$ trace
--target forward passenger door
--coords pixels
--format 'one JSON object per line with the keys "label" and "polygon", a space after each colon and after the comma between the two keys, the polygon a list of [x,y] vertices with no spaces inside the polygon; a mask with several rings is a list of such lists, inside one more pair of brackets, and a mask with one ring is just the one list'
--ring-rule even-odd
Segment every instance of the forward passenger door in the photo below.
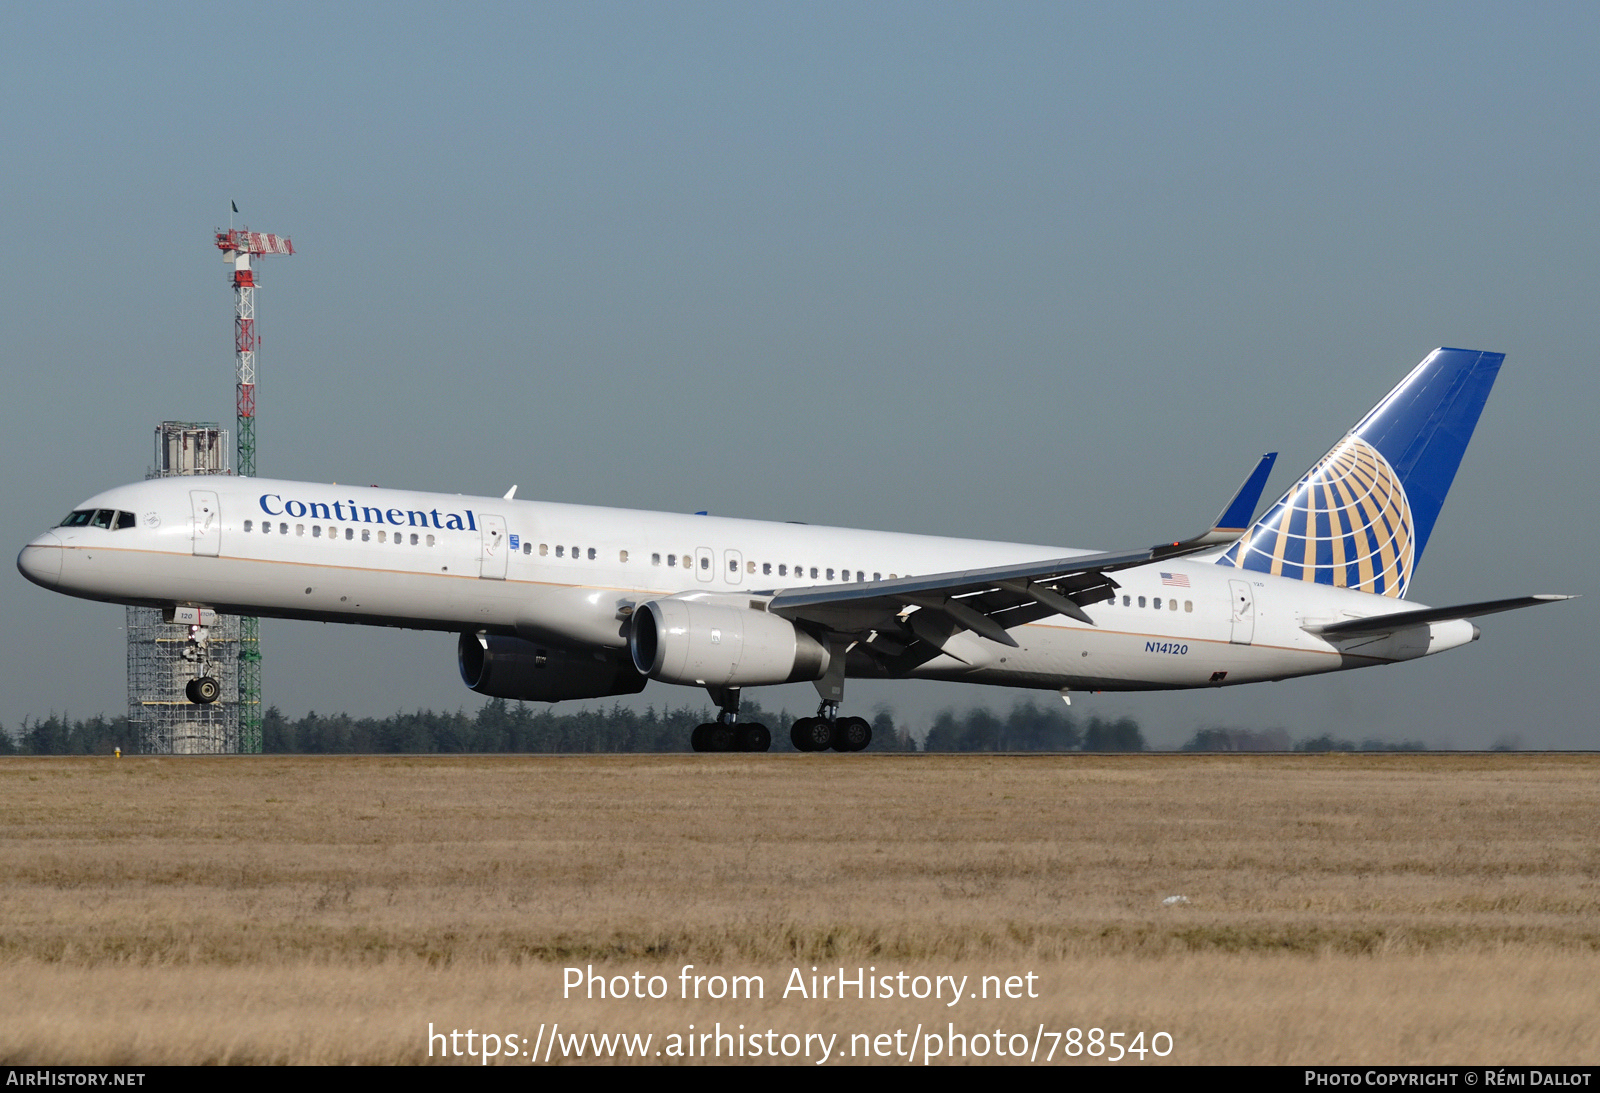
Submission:
{"label": "forward passenger door", "polygon": [[488,514],[479,514],[482,538],[480,578],[504,580],[507,574],[507,565],[509,550],[507,543],[506,523],[504,517]]}
{"label": "forward passenger door", "polygon": [[193,555],[219,557],[221,525],[218,493],[208,490],[190,490],[193,515]]}

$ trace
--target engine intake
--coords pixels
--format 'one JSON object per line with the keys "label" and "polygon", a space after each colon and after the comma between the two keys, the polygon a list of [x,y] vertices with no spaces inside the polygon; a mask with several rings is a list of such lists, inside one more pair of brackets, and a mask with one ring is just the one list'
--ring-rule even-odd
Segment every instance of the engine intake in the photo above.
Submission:
{"label": "engine intake", "polygon": [[669,598],[644,602],[636,608],[628,642],[634,665],[643,676],[669,683],[709,686],[756,686],[821,679],[829,663],[829,651],[811,635],[784,618],[755,609],[699,600]]}
{"label": "engine intake", "polygon": [[580,653],[533,643],[516,637],[462,632],[458,642],[458,659],[462,679],[471,690],[492,697],[551,702],[639,693],[648,681],[627,663],[602,654]]}

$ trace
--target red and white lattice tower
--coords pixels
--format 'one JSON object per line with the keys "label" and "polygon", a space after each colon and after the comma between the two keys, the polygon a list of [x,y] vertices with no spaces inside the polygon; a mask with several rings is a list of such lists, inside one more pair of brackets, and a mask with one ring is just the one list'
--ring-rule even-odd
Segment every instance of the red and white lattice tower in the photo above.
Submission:
{"label": "red and white lattice tower", "polygon": [[238,417],[236,475],[255,476],[255,397],[256,375],[255,352],[258,339],[255,328],[255,275],[251,265],[251,259],[269,254],[294,254],[293,244],[287,237],[230,228],[216,233],[216,246],[234,267],[232,278],[235,297],[237,413]]}
{"label": "red and white lattice tower", "polygon": [[[256,475],[256,379],[255,278],[251,260],[268,254],[294,254],[294,248],[289,238],[231,228],[215,232],[215,241],[225,260],[233,264],[232,282],[235,296],[235,325],[237,408],[237,439],[235,473],[243,477]],[[261,752],[261,661],[258,618],[240,618],[238,690],[240,751],[248,753]]]}

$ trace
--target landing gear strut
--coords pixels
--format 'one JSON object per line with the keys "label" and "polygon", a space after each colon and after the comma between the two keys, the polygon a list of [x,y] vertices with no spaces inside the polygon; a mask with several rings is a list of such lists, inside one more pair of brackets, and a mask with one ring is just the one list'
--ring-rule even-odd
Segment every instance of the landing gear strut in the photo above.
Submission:
{"label": "landing gear strut", "polygon": [[696,726],[691,735],[691,748],[697,752],[764,752],[770,749],[771,731],[765,726],[753,723],[739,723],[740,688],[707,687],[708,693],[719,708],[717,721]]}

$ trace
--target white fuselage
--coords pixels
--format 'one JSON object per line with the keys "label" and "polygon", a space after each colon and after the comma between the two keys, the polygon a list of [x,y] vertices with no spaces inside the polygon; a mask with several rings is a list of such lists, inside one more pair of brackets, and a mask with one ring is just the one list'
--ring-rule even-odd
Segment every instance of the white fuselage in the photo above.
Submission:
{"label": "white fuselage", "polygon": [[[538,502],[221,476],[157,479],[107,490],[78,507],[132,512],[132,528],[58,527],[26,546],[18,564],[32,580],[71,595],[117,603],[155,606],[198,605],[229,613],[456,631],[492,631],[576,649],[624,650],[632,607],[648,599],[691,593],[742,603],[782,589],[929,575],[1071,556],[1077,552],[1054,547]],[[1397,635],[1334,644],[1301,627],[1416,608],[1415,603],[1229,568],[1193,556],[1116,572],[1117,598],[1087,606],[1093,626],[1059,615],[1014,628],[1015,649],[969,632],[956,635],[940,655],[909,671],[912,676],[1053,689],[1124,690],[1232,685],[1414,658],[1470,641],[1476,631],[1465,621],[1425,626]],[[870,663],[850,660],[851,674],[872,674]]]}

